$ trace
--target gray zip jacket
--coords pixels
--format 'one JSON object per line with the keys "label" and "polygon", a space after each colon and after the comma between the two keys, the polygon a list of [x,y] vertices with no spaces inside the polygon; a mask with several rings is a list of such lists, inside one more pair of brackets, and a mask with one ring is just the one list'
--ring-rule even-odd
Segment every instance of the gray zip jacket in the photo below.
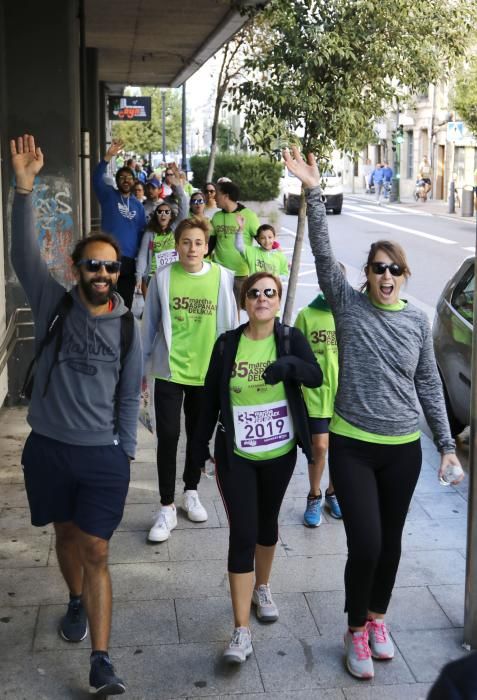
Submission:
{"label": "gray zip jacket", "polygon": [[[47,393],[43,396],[49,370],[55,356],[55,338],[42,352],[35,375],[35,381],[27,419],[33,430],[40,434],[68,444],[89,446],[108,445],[119,442],[128,456],[134,457],[136,448],[137,424],[142,373],[142,353],[138,326],[135,322],[134,336],[120,375],[120,318],[127,309],[120,295],[114,294],[112,312],[97,316],[91,315],[80,299],[77,288],[72,289],[73,304],[65,319],[61,346],[56,365],[52,371]],[[41,256],[34,225],[33,196],[16,194],[13,202],[11,259],[14,269],[31,305],[35,325],[36,347],[46,334],[48,324],[65,290],[49,273],[47,265]]]}
{"label": "gray zip jacket", "polygon": [[308,224],[310,242],[315,261],[319,284],[332,310],[335,319],[339,357],[339,385],[335,403],[335,412],[352,425],[368,432],[388,436],[406,436],[419,430],[419,402],[433,434],[436,446],[441,453],[455,452],[455,443],[451,436],[445,406],[442,386],[434,356],[430,325],[424,313],[409,303],[400,311],[388,311],[375,307],[366,295],[354,289],[345,278],[332,251],[328,231],[325,206],[321,201],[321,189],[316,187],[306,191],[308,210]]}

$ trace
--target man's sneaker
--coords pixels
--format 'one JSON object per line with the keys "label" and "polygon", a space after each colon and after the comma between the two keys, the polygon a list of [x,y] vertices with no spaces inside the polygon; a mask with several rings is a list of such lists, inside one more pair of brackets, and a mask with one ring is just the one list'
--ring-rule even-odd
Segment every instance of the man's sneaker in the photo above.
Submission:
{"label": "man's sneaker", "polygon": [[277,620],[279,616],[279,612],[277,607],[272,598],[269,584],[264,584],[253,590],[252,602],[256,607],[256,615],[259,620],[265,622],[273,622]]}
{"label": "man's sneaker", "polygon": [[394,647],[385,623],[383,619],[378,619],[374,620],[369,620],[366,625],[369,638],[369,645],[373,658],[378,659],[385,660],[394,658]]}
{"label": "man's sneaker", "polygon": [[186,511],[189,520],[195,522],[203,522],[207,520],[208,516],[206,511],[199,499],[198,492],[195,490],[186,490],[183,494],[182,508]]}
{"label": "man's sneaker", "polygon": [[368,634],[366,630],[362,631],[352,632],[348,629],[344,637],[345,651],[345,661],[347,669],[353,676],[363,679],[370,679],[374,677],[374,668],[368,641]]}
{"label": "man's sneaker", "polygon": [[304,515],[304,524],[308,527],[318,527],[321,523],[321,511],[322,495],[318,496],[308,496],[306,509]]}
{"label": "man's sneaker", "polygon": [[70,600],[66,614],[61,620],[59,630],[60,636],[65,640],[71,642],[79,642],[85,639],[87,635],[87,622],[86,611],[80,598],[75,598]]}
{"label": "man's sneaker", "polygon": [[175,506],[167,506],[161,508],[156,517],[153,525],[148,534],[148,542],[153,543],[159,543],[168,539],[172,530],[177,526],[177,515]]}
{"label": "man's sneaker", "polygon": [[223,659],[229,663],[243,663],[252,653],[251,633],[249,629],[245,627],[237,627],[234,630],[229,644],[223,654]]}
{"label": "man's sneaker", "polygon": [[325,503],[329,510],[332,517],[337,519],[341,519],[342,515],[338,501],[335,493],[330,494],[325,492]]}
{"label": "man's sneaker", "polygon": [[99,655],[93,657],[91,661],[91,666],[89,679],[90,693],[100,696],[117,695],[123,694],[126,688],[124,682],[116,674],[113,666],[108,656]]}

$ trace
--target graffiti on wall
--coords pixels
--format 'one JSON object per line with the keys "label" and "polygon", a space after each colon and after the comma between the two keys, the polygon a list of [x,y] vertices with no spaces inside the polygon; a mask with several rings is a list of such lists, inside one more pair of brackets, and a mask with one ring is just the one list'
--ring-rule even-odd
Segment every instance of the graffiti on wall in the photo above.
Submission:
{"label": "graffiti on wall", "polygon": [[[74,280],[71,270],[71,263],[70,256],[75,241],[71,182],[62,176],[42,176],[36,179],[33,195],[33,205],[35,213],[35,221],[36,233],[42,256],[46,262],[51,273],[57,281],[67,287],[71,286]],[[10,212],[13,198],[13,188],[12,186],[9,207]]]}

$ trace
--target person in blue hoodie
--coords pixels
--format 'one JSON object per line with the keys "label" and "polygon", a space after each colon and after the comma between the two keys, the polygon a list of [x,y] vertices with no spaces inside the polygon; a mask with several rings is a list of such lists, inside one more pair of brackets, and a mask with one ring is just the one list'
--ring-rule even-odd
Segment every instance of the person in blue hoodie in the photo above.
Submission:
{"label": "person in blue hoodie", "polygon": [[385,161],[383,164],[384,191],[384,198],[387,199],[389,198],[389,194],[391,190],[392,181],[393,175],[393,170],[390,166],[388,162]]}
{"label": "person in blue hoodie", "polygon": [[381,203],[381,196],[384,191],[384,167],[382,163],[377,163],[375,168],[372,174],[372,179],[374,186],[375,190],[376,202],[379,206]]}
{"label": "person in blue hoodie", "polygon": [[[46,261],[42,257],[35,232],[35,179],[43,168],[43,155],[30,134],[11,141],[12,164],[16,182],[12,213],[11,262],[30,304],[35,325],[37,361],[32,394],[27,418],[32,430],[24,446],[22,462],[32,524],[41,527],[53,522],[56,538],[56,552],[61,572],[70,592],[68,608],[59,625],[59,634],[67,642],[80,642],[87,636],[89,623],[91,646],[90,691],[96,694],[111,695],[124,693],[125,686],[114,670],[108,655],[112,608],[112,595],[108,561],[109,540],[122,518],[130,478],[130,461],[135,457],[142,368],[142,353],[138,327],[115,289],[121,264],[119,246],[112,236],[102,233],[79,239],[72,254],[72,272],[77,283],[69,293],[69,311],[63,312],[61,328],[51,342],[39,350],[67,290],[50,275]],[[122,343],[125,315],[129,316],[129,344],[126,352]]]}
{"label": "person in blue hoodie", "polygon": [[136,282],[136,261],[142,236],[146,226],[146,217],[143,204],[136,199],[133,193],[135,174],[130,167],[120,167],[116,174],[117,189],[105,182],[104,177],[109,161],[123,149],[124,145],[122,141],[113,139],[111,144],[103,158],[96,167],[93,174],[93,187],[101,206],[101,230],[110,234],[117,240],[121,250],[121,268],[117,288],[129,310],[132,304]]}

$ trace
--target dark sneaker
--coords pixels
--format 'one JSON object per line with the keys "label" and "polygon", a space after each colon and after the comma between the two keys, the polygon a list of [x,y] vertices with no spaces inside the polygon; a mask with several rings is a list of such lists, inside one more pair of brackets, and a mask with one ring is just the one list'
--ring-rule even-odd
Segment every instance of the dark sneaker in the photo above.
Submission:
{"label": "dark sneaker", "polygon": [[79,599],[74,599],[69,602],[67,612],[60,622],[59,634],[64,640],[77,643],[85,639],[87,635],[87,621],[86,612],[81,600]]}
{"label": "dark sneaker", "polygon": [[93,657],[91,663],[91,667],[89,679],[90,688],[89,689],[91,694],[95,694],[99,696],[118,695],[123,694],[126,688],[124,683],[116,674],[113,666],[108,656],[101,655]]}

